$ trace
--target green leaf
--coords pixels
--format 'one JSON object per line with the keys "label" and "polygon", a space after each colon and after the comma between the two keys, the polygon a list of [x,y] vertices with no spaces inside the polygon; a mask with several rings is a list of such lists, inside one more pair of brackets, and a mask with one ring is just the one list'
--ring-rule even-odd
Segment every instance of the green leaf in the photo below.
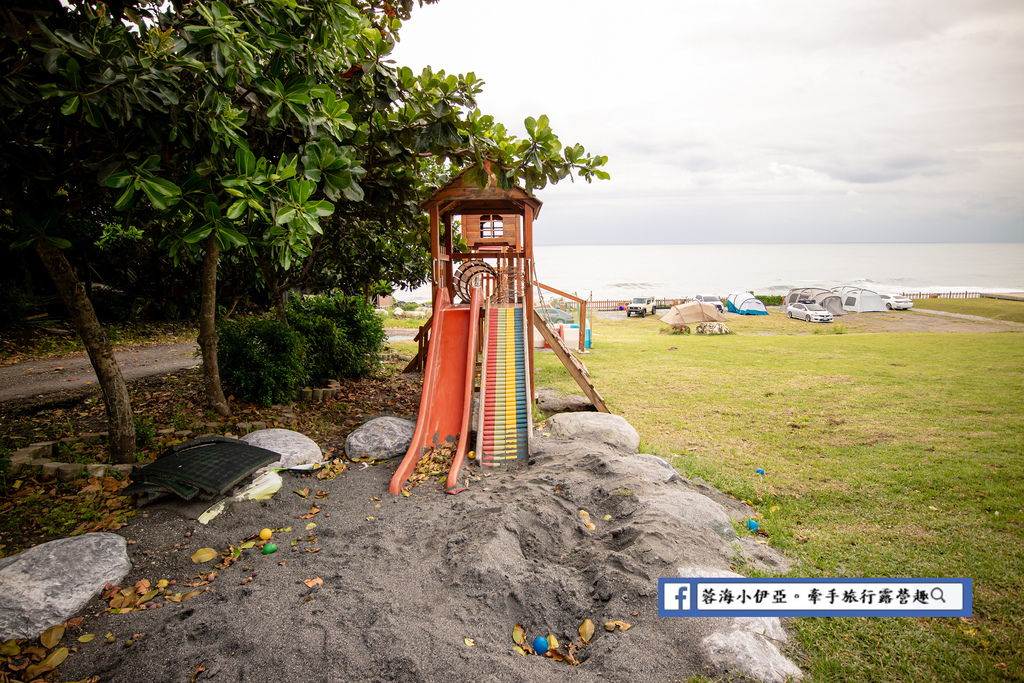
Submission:
{"label": "green leaf", "polygon": [[243,199],[239,199],[230,206],[225,214],[228,219],[234,220],[242,216],[248,205],[247,201]]}
{"label": "green leaf", "polygon": [[71,248],[72,245],[71,242],[65,239],[56,237],[49,236],[45,236],[45,238],[49,243],[58,248],[64,250]]}
{"label": "green leaf", "polygon": [[122,211],[128,208],[132,203],[135,191],[133,185],[128,185],[124,192],[117,201],[114,206],[114,209],[118,211]]}
{"label": "green leaf", "polygon": [[190,244],[195,244],[205,239],[212,231],[212,225],[206,225],[186,234],[182,238],[183,241]]}
{"label": "green leaf", "polygon": [[248,243],[247,238],[237,231],[232,228],[226,226],[222,226],[219,231],[218,234],[226,239],[236,246],[242,246]]}
{"label": "green leaf", "polygon": [[61,625],[56,625],[50,627],[40,635],[40,643],[47,649],[54,648],[60,641],[63,637],[66,629]]}
{"label": "green leaf", "polygon": [[74,96],[64,103],[61,108],[61,113],[64,115],[69,116],[75,113],[78,109],[80,102],[79,96]]}

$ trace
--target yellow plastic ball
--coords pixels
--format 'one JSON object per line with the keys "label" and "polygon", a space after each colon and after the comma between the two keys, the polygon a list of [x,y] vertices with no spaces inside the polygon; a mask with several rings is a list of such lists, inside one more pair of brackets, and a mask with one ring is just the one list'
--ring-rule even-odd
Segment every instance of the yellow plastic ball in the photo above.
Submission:
{"label": "yellow plastic ball", "polygon": [[262,540],[268,540],[272,537],[272,532],[270,528],[266,528],[261,531],[259,535]]}
{"label": "yellow plastic ball", "polygon": [[476,457],[475,451],[469,451],[467,456],[469,460],[474,460]]}

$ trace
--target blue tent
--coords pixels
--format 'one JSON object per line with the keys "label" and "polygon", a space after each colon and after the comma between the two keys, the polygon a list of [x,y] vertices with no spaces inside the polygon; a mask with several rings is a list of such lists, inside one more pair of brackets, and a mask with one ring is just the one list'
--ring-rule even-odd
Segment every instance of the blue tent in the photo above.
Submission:
{"label": "blue tent", "polygon": [[768,315],[765,304],[748,292],[736,292],[729,295],[727,299],[727,307],[730,312],[745,315]]}

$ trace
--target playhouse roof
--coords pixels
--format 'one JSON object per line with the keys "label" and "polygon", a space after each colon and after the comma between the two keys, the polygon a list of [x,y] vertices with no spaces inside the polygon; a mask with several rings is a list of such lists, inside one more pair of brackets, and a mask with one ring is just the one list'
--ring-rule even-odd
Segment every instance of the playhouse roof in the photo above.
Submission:
{"label": "playhouse roof", "polygon": [[525,205],[531,206],[535,216],[539,214],[542,202],[529,194],[519,186],[506,190],[500,189],[493,174],[489,177],[488,187],[481,188],[474,182],[466,182],[463,176],[473,165],[458,173],[428,199],[420,203],[421,209],[428,210],[435,206],[440,214],[478,214],[491,212],[525,214]]}

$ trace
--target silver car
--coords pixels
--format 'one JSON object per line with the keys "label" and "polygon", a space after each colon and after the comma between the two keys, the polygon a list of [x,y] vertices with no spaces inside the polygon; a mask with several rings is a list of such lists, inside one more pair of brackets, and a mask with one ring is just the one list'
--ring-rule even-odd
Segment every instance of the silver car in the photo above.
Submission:
{"label": "silver car", "polygon": [[833,314],[816,303],[809,303],[799,302],[790,305],[787,310],[788,317],[801,319],[807,322],[832,322],[834,318]]}
{"label": "silver car", "polygon": [[888,310],[910,310],[913,306],[913,301],[906,297],[898,295],[880,294],[879,295]]}

